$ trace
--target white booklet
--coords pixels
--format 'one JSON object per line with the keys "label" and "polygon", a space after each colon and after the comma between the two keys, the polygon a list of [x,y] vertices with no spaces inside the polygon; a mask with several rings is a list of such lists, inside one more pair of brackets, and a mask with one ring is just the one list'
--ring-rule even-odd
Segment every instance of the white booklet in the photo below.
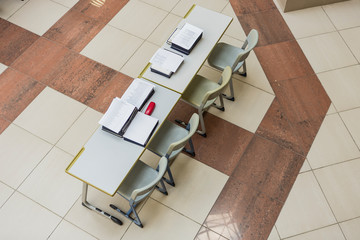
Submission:
{"label": "white booklet", "polygon": [[133,105],[139,110],[141,110],[145,104],[153,94],[155,90],[155,85],[145,81],[138,78],[137,78],[133,80],[133,81],[122,96],[121,99]]}
{"label": "white booklet", "polygon": [[138,112],[127,129],[124,135],[123,134],[124,139],[138,144],[142,146],[145,146],[157,125],[158,123],[158,119],[140,112]]}
{"label": "white booklet", "polygon": [[125,130],[127,126],[127,125],[136,112],[137,110],[134,105],[131,104],[119,98],[114,98],[108,109],[99,122],[102,126],[114,132],[115,133],[122,135]]}
{"label": "white booklet", "polygon": [[159,48],[150,60],[151,64],[162,69],[165,69],[175,73],[181,64],[184,60],[184,57],[179,54],[173,52],[165,49]]}
{"label": "white booklet", "polygon": [[172,44],[184,49],[185,50],[189,50],[193,47],[195,43],[201,36],[203,32],[203,30],[195,26],[188,23],[184,23],[186,24],[182,27],[180,31],[178,31],[172,40]]}

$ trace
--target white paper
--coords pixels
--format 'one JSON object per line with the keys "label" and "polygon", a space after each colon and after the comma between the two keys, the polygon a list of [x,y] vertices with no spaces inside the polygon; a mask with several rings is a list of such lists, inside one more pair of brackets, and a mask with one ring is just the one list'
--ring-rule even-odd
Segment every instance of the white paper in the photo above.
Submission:
{"label": "white paper", "polygon": [[166,50],[161,48],[157,50],[157,51],[150,60],[150,64],[151,63],[162,68],[175,72],[183,61],[184,59],[184,57],[179,54],[171,52],[170,50]]}
{"label": "white paper", "polygon": [[135,106],[122,100],[118,98],[114,98],[108,109],[101,119],[100,118],[99,124],[117,133],[119,133],[122,128],[125,124],[131,115],[135,107]]}
{"label": "white paper", "polygon": [[135,106],[139,110],[152,91],[154,90],[155,86],[155,85],[149,83],[138,78],[136,78],[127,89],[121,98],[123,100]]}
{"label": "white paper", "polygon": [[177,45],[183,48],[188,50],[192,47],[196,40],[200,35],[203,31],[203,30],[199,28],[188,23],[185,23],[185,24],[182,28],[176,35],[172,40],[172,43]]}
{"label": "white paper", "polygon": [[127,129],[124,135],[124,138],[140,144],[145,145],[150,135],[153,131],[158,122],[158,119],[140,112],[138,112],[135,117],[132,121],[130,125]]}

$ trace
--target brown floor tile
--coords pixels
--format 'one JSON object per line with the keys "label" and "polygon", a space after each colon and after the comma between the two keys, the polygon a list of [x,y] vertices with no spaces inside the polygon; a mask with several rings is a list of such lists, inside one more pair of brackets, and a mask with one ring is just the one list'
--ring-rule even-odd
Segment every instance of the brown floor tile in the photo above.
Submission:
{"label": "brown floor tile", "polygon": [[[192,138],[196,154],[194,158],[207,165],[225,174],[230,175],[233,171],[247,146],[253,137],[253,133],[247,131],[239,127],[213,115],[205,112],[204,117],[207,135],[206,139],[198,134],[195,134]],[[169,120],[174,122],[176,118],[185,121],[189,120],[193,112],[198,112],[193,108],[180,100],[169,116]]]}
{"label": "brown floor tile", "polygon": [[281,209],[282,204],[270,197],[268,197],[257,190],[239,182],[239,181],[234,178],[230,177],[204,223],[205,226],[231,240],[266,240],[268,235],[269,235],[279,213]]}
{"label": "brown floor tile", "polygon": [[9,121],[13,121],[28,105],[46,86],[25,75],[11,68],[9,68],[0,75],[0,117],[1,117]]}
{"label": "brown floor tile", "polygon": [[261,12],[269,10],[276,9],[276,6],[273,1],[255,0],[250,1],[246,0],[230,0],[231,5],[236,15]]}
{"label": "brown floor tile", "polygon": [[117,73],[109,82],[107,85],[103,87],[104,89],[100,92],[92,99],[88,102],[88,106],[100,112],[105,113],[114,97],[121,97],[122,95],[126,90],[132,81],[134,79],[121,73]]}
{"label": "brown floor tile", "polygon": [[268,45],[255,48],[254,50],[259,61],[269,81],[273,83],[279,81],[302,77],[308,75],[314,74],[314,72],[303,52],[295,39],[294,41],[291,41]]}
{"label": "brown floor tile", "polygon": [[46,32],[43,36],[49,39],[56,41],[77,52],[80,52],[92,39],[105,25],[105,24],[87,16],[75,10],[70,10],[55,24]]}
{"label": "brown floor tile", "polygon": [[0,118],[0,135],[11,123],[11,122],[1,117]]}
{"label": "brown floor tile", "polygon": [[30,76],[39,81],[43,80],[50,72],[55,71],[59,62],[70,55],[74,56],[77,54],[72,52],[68,49],[58,44],[45,38],[41,37],[21,56],[13,63],[12,67]]}
{"label": "brown floor tile", "polygon": [[259,37],[258,46],[265,46],[271,44],[294,40],[294,38],[292,34],[278,10],[274,9],[268,11],[250,14],[237,15],[238,19],[246,34],[248,34],[251,29],[256,29],[259,33]]}
{"label": "brown floor tile", "polygon": [[301,156],[289,149],[283,147],[271,141],[255,135],[238,164],[231,177],[236,179],[241,183],[258,191],[267,196],[280,202],[284,203],[293,184],[303,164],[305,157]]}
{"label": "brown floor tile", "polygon": [[81,0],[71,9],[74,9],[81,12],[90,17],[103,22],[106,23],[110,21],[122,8],[124,6],[125,6],[128,1],[129,0],[89,0]]}
{"label": "brown floor tile", "polygon": [[287,118],[277,99],[275,98],[266,114],[263,119],[256,132],[256,134],[270,140],[286,148],[292,149],[294,151],[300,154],[304,155],[309,146],[305,146],[303,141],[297,133],[297,129],[293,126],[291,124]]}
{"label": "brown floor tile", "polygon": [[30,46],[40,37],[33,33],[15,25],[5,20],[0,18],[0,62],[8,66],[12,64],[15,59],[17,58]]}

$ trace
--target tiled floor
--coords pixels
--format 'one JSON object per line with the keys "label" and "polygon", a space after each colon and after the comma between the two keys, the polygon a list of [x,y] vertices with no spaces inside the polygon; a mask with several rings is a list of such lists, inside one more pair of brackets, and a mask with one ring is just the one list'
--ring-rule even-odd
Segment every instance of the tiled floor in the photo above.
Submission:
{"label": "tiled floor", "polygon": [[[79,0],[33,0],[21,1],[5,0],[0,3],[0,239],[211,239],[222,240],[229,239],[354,240],[360,238],[360,174],[360,85],[358,77],[360,73],[360,0],[354,0],[287,13],[279,12],[277,1],[219,0]],[[89,201],[98,203],[101,208],[118,216],[125,223],[121,227],[83,207],[81,203],[81,182],[65,173],[66,167],[98,126],[98,121],[114,96],[121,96],[133,78],[137,77],[152,55],[162,44],[193,3],[236,18],[220,40],[241,46],[251,28],[259,29],[260,39],[258,46],[248,59],[248,77],[234,76],[236,102],[226,102],[226,111],[222,113],[213,108],[205,117],[209,137],[193,136],[197,153],[194,159],[182,153],[171,166],[177,183],[176,188],[168,187],[169,197],[155,192],[138,210],[145,227],[141,229],[113,211],[107,204],[115,203],[125,209],[126,203],[120,196],[110,197],[92,188],[89,189]],[[180,102],[168,118],[188,118],[194,110]],[[215,81],[221,73],[205,64],[199,73]],[[140,159],[155,167],[159,158],[148,151]]]}

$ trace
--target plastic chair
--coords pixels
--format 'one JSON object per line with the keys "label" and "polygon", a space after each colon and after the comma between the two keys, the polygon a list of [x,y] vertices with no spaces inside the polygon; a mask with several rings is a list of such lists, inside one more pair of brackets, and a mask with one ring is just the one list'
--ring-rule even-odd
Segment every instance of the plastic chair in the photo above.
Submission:
{"label": "plastic chair", "polygon": [[[165,173],[167,169],[167,165],[168,161],[164,156],[159,160],[158,171],[152,168],[146,164],[139,160],[136,163],[124,180],[121,184],[117,192],[119,194],[129,202],[130,208],[126,213],[111,203],[109,206],[119,212],[132,221],[137,225],[142,228],[143,226],[137,213],[135,209],[138,203],[146,199],[153,191],[156,188],[161,192],[166,195],[168,194],[164,183],[162,178]],[[134,213],[135,218],[130,217],[131,213]],[[161,187],[156,186],[160,181]]]}
{"label": "plastic chair", "polygon": [[[195,157],[194,147],[191,138],[196,131],[198,127],[199,123],[199,114],[194,113],[187,124],[186,128],[179,126],[169,121],[165,121],[152,140],[149,144],[148,147],[149,150],[160,156],[165,156],[168,160],[167,171],[169,179],[164,177],[164,179],[169,185],[176,186],[170,169],[170,165],[182,150],[183,150]],[[191,149],[190,150],[186,149],[185,146],[188,141]]]}
{"label": "plastic chair", "polygon": [[[241,48],[236,47],[222,42],[217,44],[211,53],[208,59],[209,65],[219,70],[224,70],[225,66],[230,66],[232,70],[232,73],[236,73],[246,77],[247,76],[246,67],[246,59],[250,53],[253,48],[257,45],[258,41],[258,33],[256,29],[252,29],[248,35],[246,40]],[[224,97],[228,99],[233,101],[235,100],[234,95],[233,83],[231,79],[229,84],[230,90],[230,96],[224,95]],[[242,71],[239,70],[242,68]]]}
{"label": "plastic chair", "polygon": [[[204,121],[203,117],[203,113],[208,110],[212,106],[214,106],[223,112],[225,109],[222,94],[221,94],[224,89],[228,84],[231,78],[232,73],[231,69],[228,65],[227,67],[225,67],[220,79],[219,83],[217,83],[199,75],[196,75],[184,92],[181,99],[194,107],[198,109],[198,111],[200,118],[201,130],[196,131],[202,136],[206,138],[206,130]],[[214,103],[219,96],[220,102],[220,107]],[[180,120],[175,121],[186,126],[184,122]]]}

